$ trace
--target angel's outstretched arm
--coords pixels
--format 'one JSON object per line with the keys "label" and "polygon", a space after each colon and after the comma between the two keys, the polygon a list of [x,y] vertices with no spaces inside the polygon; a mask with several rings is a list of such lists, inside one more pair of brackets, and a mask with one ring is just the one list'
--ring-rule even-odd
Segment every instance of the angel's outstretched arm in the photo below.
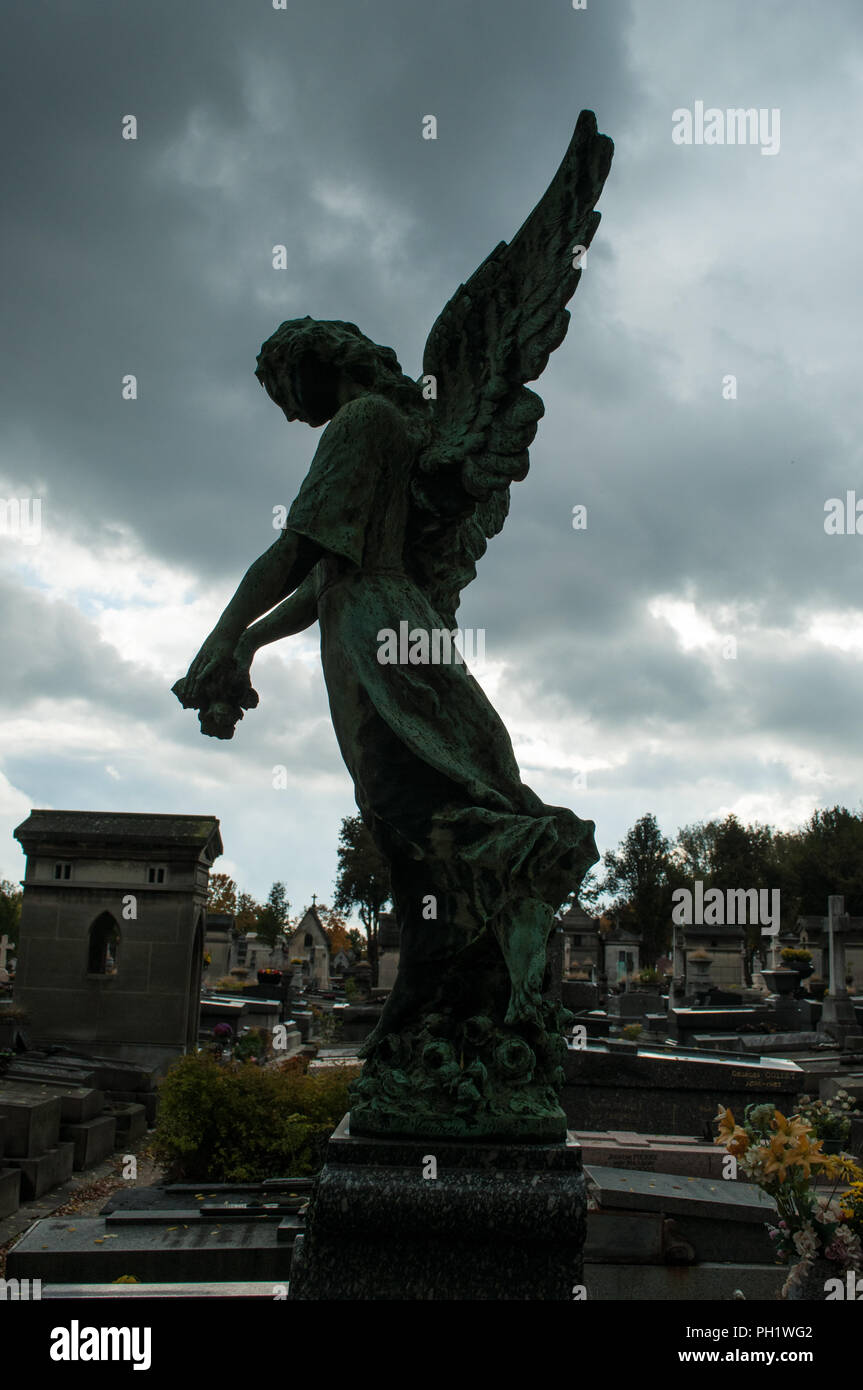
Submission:
{"label": "angel's outstretched arm", "polygon": [[309,574],[321,553],[320,548],[307,538],[286,527],[276,542],[251,565],[219,620],[214,631],[233,644],[247,627],[294,591]]}
{"label": "angel's outstretched arm", "polygon": [[171,688],[185,707],[201,709],[212,701],[213,691],[218,687],[226,690],[239,682],[244,688],[248,686],[248,667],[255,648],[249,644],[244,651],[241,644],[248,625],[272,609],[302,584],[321,555],[320,547],[298,532],[286,527],[276,542],[252,564],[213,630],[194,659],[186,676]]}
{"label": "angel's outstretched arm", "polygon": [[309,574],[296,591],[276,608],[246,630],[240,639],[238,646],[251,658],[260,647],[305,630],[317,620],[317,587],[314,574]]}

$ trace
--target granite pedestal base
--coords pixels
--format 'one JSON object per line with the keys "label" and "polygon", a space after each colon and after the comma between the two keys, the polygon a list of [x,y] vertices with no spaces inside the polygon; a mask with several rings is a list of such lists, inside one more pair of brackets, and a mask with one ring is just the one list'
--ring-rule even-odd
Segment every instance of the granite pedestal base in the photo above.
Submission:
{"label": "granite pedestal base", "polygon": [[309,1300],[573,1300],[573,1286],[581,1283],[586,1217],[585,1184],[579,1145],[564,1142],[527,1144],[351,1137],[347,1115],[330,1139],[325,1164],[311,1200],[305,1234],[295,1241],[290,1280],[290,1298]]}
{"label": "granite pedestal base", "polygon": [[821,1017],[818,1026],[818,1032],[833,1041],[841,1048],[850,1047],[855,1044],[863,1043],[863,1034],[856,1016],[852,998],[844,991],[826,995],[823,1001]]}

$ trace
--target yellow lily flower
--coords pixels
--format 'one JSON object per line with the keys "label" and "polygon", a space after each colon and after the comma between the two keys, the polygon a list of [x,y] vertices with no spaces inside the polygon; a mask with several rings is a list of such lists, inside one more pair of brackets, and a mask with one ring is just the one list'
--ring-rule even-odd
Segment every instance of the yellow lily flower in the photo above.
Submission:
{"label": "yellow lily flower", "polygon": [[715,1118],[718,1123],[719,1132],[713,1143],[724,1145],[730,1154],[739,1156],[745,1153],[749,1146],[749,1139],[744,1130],[735,1123],[733,1112],[720,1106]]}

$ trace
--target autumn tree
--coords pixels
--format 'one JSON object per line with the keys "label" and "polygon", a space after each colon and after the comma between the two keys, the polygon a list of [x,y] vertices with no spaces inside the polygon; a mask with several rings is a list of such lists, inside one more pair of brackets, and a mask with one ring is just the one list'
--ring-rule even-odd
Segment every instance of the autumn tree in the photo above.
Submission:
{"label": "autumn tree", "polygon": [[243,933],[255,931],[258,918],[264,909],[262,905],[258,903],[251,894],[240,891],[237,895],[236,908],[236,927],[238,932]]}
{"label": "autumn tree", "polygon": [[237,884],[226,872],[210,873],[207,903],[207,911],[214,913],[235,914],[237,909]]}
{"label": "autumn tree", "polygon": [[316,903],[316,909],[324,931],[327,936],[331,955],[335,955],[339,950],[349,950],[351,943],[345,918],[337,910],[322,903]]}
{"label": "autumn tree", "polygon": [[21,913],[22,899],[23,895],[20,887],[11,881],[3,879],[0,882],[0,938],[5,934],[8,938],[11,947],[16,946]]}

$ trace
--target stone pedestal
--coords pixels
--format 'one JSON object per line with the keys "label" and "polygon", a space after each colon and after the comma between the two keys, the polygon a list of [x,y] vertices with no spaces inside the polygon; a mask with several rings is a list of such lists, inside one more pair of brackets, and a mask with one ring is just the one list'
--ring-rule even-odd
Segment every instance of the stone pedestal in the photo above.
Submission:
{"label": "stone pedestal", "polygon": [[329,1141],[326,1162],[310,1204],[306,1234],[296,1240],[291,1271],[290,1298],[308,1300],[573,1300],[573,1286],[581,1283],[586,1219],[585,1189],[580,1146],[568,1142],[530,1144],[352,1137],[347,1115]]}
{"label": "stone pedestal", "polygon": [[818,1033],[836,1042],[840,1047],[863,1047],[863,1033],[858,1022],[851,996],[844,990],[834,995],[829,993],[823,1000],[821,1016],[818,1025]]}

